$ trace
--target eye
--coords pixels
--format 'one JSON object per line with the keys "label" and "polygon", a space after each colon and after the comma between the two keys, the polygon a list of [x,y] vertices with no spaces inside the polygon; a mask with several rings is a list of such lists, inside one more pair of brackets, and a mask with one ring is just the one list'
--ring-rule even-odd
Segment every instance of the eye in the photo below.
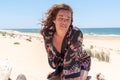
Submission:
{"label": "eye", "polygon": [[62,18],[58,18],[58,20],[63,21],[61,20],[65,20]]}
{"label": "eye", "polygon": [[66,19],[66,21],[70,21],[72,19]]}

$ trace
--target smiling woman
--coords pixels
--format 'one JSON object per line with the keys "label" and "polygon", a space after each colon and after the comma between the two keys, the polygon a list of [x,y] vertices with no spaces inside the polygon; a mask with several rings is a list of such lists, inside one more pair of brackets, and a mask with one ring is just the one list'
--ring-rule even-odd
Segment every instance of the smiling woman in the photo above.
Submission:
{"label": "smiling woman", "polygon": [[[70,25],[71,21],[71,15],[70,11],[64,10],[60,10],[57,15],[55,20],[53,21],[56,27],[55,26],[56,30],[56,33],[59,37],[59,35],[63,35],[64,33],[64,36],[67,31]],[[61,32],[62,32],[62,34],[58,34]]]}
{"label": "smiling woman", "polygon": [[73,12],[70,6],[66,4],[55,4],[50,10],[49,9],[47,14],[46,19],[43,19],[42,24],[44,26],[42,30],[41,28],[41,34],[43,35],[45,44],[45,47],[48,54],[48,60],[50,65],[55,71],[48,75],[48,79],[51,80],[86,80],[88,73],[88,72],[90,69],[91,58],[90,57],[82,47],[83,35],[79,28],[75,27],[74,28],[72,24],[73,20]]}

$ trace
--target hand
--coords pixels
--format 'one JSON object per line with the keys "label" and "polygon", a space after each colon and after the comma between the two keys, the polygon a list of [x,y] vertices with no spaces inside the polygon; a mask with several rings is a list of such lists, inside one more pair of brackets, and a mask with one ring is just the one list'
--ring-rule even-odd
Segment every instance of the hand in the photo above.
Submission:
{"label": "hand", "polygon": [[86,80],[88,75],[88,71],[84,70],[81,70],[80,80]]}

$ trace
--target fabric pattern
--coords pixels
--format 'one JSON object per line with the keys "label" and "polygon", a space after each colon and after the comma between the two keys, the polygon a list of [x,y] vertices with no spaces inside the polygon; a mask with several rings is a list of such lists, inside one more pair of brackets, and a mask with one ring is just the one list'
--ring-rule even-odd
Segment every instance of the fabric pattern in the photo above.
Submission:
{"label": "fabric pattern", "polygon": [[62,46],[61,49],[61,53],[58,52],[54,46],[52,42],[53,36],[55,32],[55,28],[54,30],[52,27],[44,33],[44,37],[46,50],[48,54],[48,61],[50,65],[53,69],[54,69],[56,70],[52,73],[48,75],[48,79],[53,78],[51,77],[61,76],[65,78],[66,79],[78,77],[80,76],[80,72],[81,70],[85,70],[89,71],[90,69],[91,59],[90,57],[82,47],[83,37],[83,35],[79,28],[75,27],[73,27],[71,26],[67,32],[63,40]]}

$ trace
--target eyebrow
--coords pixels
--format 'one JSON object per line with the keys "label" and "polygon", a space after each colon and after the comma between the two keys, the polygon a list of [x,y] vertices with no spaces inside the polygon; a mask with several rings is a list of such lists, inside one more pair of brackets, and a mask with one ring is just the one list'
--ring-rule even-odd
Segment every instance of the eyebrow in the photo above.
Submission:
{"label": "eyebrow", "polygon": [[[63,17],[63,15],[58,15],[58,17]],[[70,18],[72,17],[68,16],[66,17]]]}

